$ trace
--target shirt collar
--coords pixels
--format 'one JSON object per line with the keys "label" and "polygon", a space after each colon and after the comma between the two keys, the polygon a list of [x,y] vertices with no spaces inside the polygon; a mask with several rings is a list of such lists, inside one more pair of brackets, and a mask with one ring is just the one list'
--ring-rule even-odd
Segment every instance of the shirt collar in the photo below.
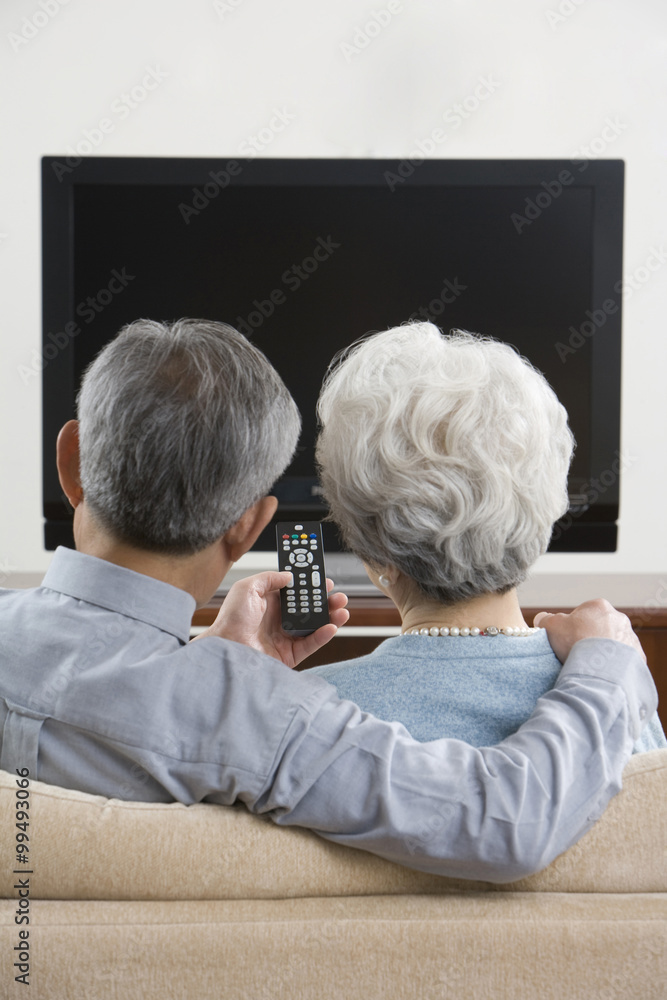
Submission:
{"label": "shirt collar", "polygon": [[188,641],[191,621],[196,605],[195,598],[189,593],[171,585],[93,556],[63,547],[58,547],[42,583],[43,587],[143,622],[175,636],[184,643]]}

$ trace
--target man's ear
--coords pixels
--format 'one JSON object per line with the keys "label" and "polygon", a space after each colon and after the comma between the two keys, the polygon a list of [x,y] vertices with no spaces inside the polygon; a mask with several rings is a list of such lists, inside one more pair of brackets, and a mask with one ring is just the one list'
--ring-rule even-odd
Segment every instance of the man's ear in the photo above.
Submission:
{"label": "man's ear", "polygon": [[83,493],[80,480],[80,468],[78,420],[70,420],[62,427],[57,439],[57,468],[61,486],[71,505],[75,508],[80,504],[83,498]]}
{"label": "man's ear", "polygon": [[225,534],[223,538],[230,559],[235,562],[250,549],[262,531],[271,520],[275,513],[278,505],[277,497],[267,496],[258,501],[244,513],[241,517]]}

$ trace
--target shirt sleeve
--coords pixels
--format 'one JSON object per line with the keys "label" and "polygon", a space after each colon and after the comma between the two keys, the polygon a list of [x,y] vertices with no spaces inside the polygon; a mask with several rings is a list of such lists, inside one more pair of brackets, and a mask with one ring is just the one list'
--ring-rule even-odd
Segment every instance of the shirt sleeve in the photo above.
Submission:
{"label": "shirt sleeve", "polygon": [[667,740],[657,713],[649,720],[635,744],[633,748],[633,753],[637,753],[646,752],[667,747]]}
{"label": "shirt sleeve", "polygon": [[363,849],[407,866],[443,875],[499,882],[514,881],[544,867],[575,842],[592,826],[621,786],[622,772],[641,729],[658,704],[655,687],[642,657],[628,646],[609,640],[586,640],[576,643],[553,689],[540,698],[532,715],[517,732],[497,746],[476,749],[461,741],[445,739],[423,744],[413,741],[401,724],[381,722],[338,697],[330,686],[322,684],[316,696],[294,713],[277,754],[272,772],[260,795],[248,805],[251,811],[267,814],[278,824],[306,826],[332,841]]}

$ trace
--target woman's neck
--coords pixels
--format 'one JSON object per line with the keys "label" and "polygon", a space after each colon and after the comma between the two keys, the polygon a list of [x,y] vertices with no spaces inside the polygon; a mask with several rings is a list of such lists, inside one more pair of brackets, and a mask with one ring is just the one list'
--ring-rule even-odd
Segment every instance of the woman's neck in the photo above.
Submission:
{"label": "woman's neck", "polygon": [[425,598],[414,586],[397,588],[397,593],[391,595],[401,615],[403,632],[415,628],[421,628],[438,626],[477,627],[483,630],[488,626],[507,627],[527,627],[519,605],[516,589],[503,594],[486,594],[457,604],[447,605]]}

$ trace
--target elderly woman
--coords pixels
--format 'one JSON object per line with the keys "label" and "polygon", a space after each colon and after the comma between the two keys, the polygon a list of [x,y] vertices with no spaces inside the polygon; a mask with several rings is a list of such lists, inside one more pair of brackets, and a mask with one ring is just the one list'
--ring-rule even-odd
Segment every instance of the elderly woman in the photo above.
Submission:
{"label": "elderly woman", "polygon": [[[478,746],[494,744],[513,733],[532,712],[537,699],[552,686],[561,667],[543,630],[527,626],[515,591],[539,556],[546,551],[553,524],[567,509],[567,473],[574,445],[565,410],[542,375],[508,345],[460,331],[444,336],[430,323],[413,323],[374,335],[353,346],[327,375],[318,406],[321,429],[316,449],[324,495],[348,548],[361,558],[373,583],[396,604],[402,619],[402,635],[386,640],[369,656],[313,669],[363,709],[385,719],[400,721],[421,742],[448,735]],[[645,729],[635,751],[667,746],[657,716]]]}

